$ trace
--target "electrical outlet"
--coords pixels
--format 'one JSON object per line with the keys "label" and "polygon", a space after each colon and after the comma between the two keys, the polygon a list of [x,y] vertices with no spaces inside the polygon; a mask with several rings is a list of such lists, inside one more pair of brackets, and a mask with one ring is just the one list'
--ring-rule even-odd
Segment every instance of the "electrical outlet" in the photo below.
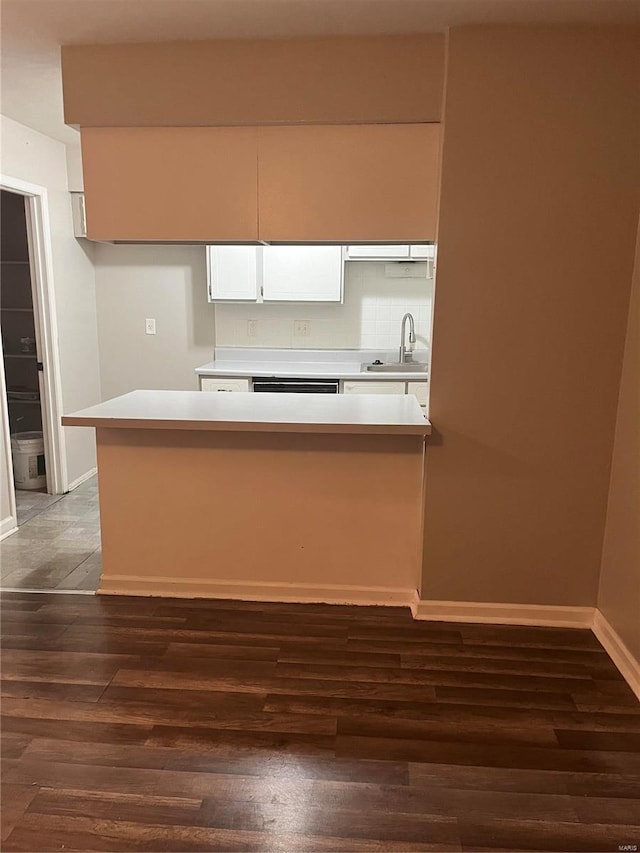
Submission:
{"label": "electrical outlet", "polygon": [[405,262],[399,262],[385,263],[384,278],[418,278],[427,279],[427,268],[428,264],[424,262],[410,261]]}
{"label": "electrical outlet", "polygon": [[156,335],[156,320],[152,318],[146,318],[145,321],[145,333],[148,335]]}
{"label": "electrical outlet", "polygon": [[258,320],[247,320],[247,326],[246,331],[247,337],[256,337],[258,333]]}
{"label": "electrical outlet", "polygon": [[307,337],[311,335],[310,322],[308,321],[294,321],[294,328],[293,333],[295,337]]}

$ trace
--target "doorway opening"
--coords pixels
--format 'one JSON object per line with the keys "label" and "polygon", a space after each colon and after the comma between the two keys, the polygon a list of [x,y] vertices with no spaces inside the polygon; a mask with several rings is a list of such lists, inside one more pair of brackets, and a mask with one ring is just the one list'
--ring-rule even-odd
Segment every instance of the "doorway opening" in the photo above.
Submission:
{"label": "doorway opening", "polygon": [[62,400],[58,359],[57,332],[52,273],[52,257],[47,192],[45,188],[3,175],[0,179],[0,416],[3,450],[2,518],[0,522],[0,539],[16,531],[19,523],[15,494],[29,503],[54,495],[63,495],[67,490],[66,454],[60,421]]}
{"label": "doorway opening", "polygon": [[31,493],[47,492],[46,461],[43,431],[43,419],[39,373],[42,368],[37,345],[36,321],[25,200],[24,196],[3,189],[0,194],[0,328],[6,389],[7,411],[11,441],[10,448],[17,508],[18,512],[35,500]]}

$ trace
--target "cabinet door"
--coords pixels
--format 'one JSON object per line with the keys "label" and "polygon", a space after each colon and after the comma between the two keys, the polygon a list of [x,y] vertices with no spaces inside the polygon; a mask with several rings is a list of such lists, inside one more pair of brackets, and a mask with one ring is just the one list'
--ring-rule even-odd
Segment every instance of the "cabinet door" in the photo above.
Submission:
{"label": "cabinet door", "polygon": [[414,381],[407,383],[407,393],[415,396],[421,406],[424,407],[427,405],[428,398],[427,381]]}
{"label": "cabinet door", "polygon": [[409,259],[409,246],[405,245],[387,245],[378,244],[374,245],[351,245],[347,247],[347,260],[375,260],[398,259]]}
{"label": "cabinet door", "polygon": [[249,380],[245,378],[231,379],[220,379],[213,377],[206,377],[202,376],[200,380],[200,387],[201,391],[219,392],[246,392],[250,391],[250,385]]}
{"label": "cabinet door", "polygon": [[256,301],[258,293],[258,266],[259,248],[252,246],[207,246],[207,269],[208,297],[210,302],[221,300],[244,301]]}
{"label": "cabinet door", "polygon": [[343,387],[343,393],[348,394],[405,394],[406,390],[406,383],[395,381],[383,381],[377,382],[375,381],[358,380],[354,381],[345,381]]}
{"label": "cabinet door", "polygon": [[321,301],[340,302],[342,298],[343,272],[344,265],[342,246],[265,246],[262,250],[262,284],[264,301]]}
{"label": "cabinet door", "polygon": [[439,161],[439,124],[434,124],[367,125],[262,127],[258,129],[258,156],[260,183],[259,206],[260,240],[278,242],[396,242],[407,243],[433,240],[435,235]]}
{"label": "cabinet door", "polygon": [[87,236],[92,240],[217,242],[257,241],[257,133],[255,128],[185,127],[93,127],[81,129],[87,229]]}

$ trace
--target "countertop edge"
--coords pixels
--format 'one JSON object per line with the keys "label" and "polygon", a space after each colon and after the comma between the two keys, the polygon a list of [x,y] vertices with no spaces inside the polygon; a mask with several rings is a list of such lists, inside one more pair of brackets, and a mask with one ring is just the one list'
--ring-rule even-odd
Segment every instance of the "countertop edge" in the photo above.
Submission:
{"label": "countertop edge", "polygon": [[407,381],[428,382],[428,371],[406,371],[402,372],[382,371],[363,371],[355,372],[295,370],[285,369],[277,372],[261,370],[257,371],[242,369],[210,368],[203,367],[195,369],[196,376],[203,377],[261,379],[284,378],[307,379],[320,379],[350,381]]}
{"label": "countertop edge", "polygon": [[178,430],[226,432],[288,433],[327,434],[342,434],[428,436],[432,430],[431,423],[427,420],[422,424],[400,424],[368,423],[364,424],[344,423],[255,422],[235,421],[211,421],[172,419],[117,418],[101,417],[79,417],[69,415],[61,417],[62,426],[77,427],[93,427],[103,429]]}

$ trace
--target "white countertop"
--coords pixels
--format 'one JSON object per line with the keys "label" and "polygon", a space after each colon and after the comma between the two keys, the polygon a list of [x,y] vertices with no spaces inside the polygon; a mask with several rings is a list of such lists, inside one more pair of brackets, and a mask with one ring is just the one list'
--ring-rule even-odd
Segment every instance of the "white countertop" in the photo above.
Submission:
{"label": "white countertop", "polygon": [[137,390],[89,408],[62,417],[63,426],[89,426],[102,428],[155,429],[313,433],[424,435],[431,434],[431,426],[413,395],[360,395],[316,394],[260,394],[250,393],[206,394],[196,391],[163,391]]}
{"label": "white countertop", "polygon": [[248,377],[270,378],[274,377],[306,379],[314,378],[375,381],[393,380],[410,381],[427,381],[426,352],[416,353],[416,360],[425,362],[425,371],[380,372],[363,370],[362,365],[379,359],[384,362],[397,361],[397,352],[362,350],[281,350],[275,349],[217,348],[213,361],[196,368],[196,374],[203,376]]}

